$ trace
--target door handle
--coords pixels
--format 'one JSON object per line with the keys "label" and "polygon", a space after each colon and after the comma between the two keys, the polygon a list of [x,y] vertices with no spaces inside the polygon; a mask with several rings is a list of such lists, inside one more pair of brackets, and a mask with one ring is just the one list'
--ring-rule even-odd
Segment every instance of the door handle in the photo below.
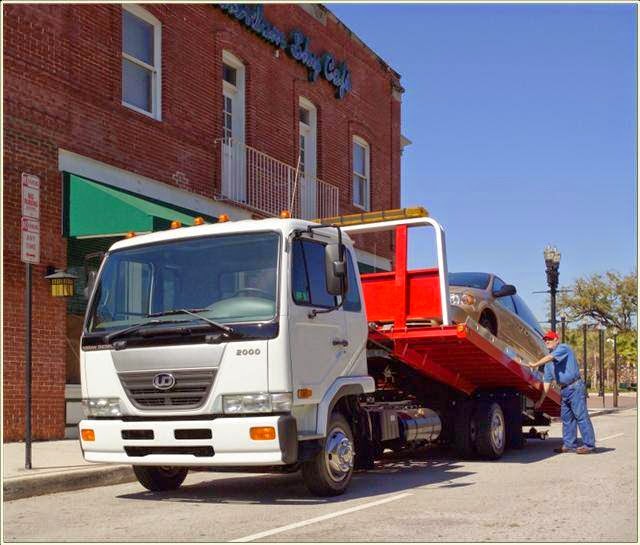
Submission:
{"label": "door handle", "polygon": [[340,346],[347,347],[349,344],[348,340],[344,339],[333,339],[332,344],[334,346]]}

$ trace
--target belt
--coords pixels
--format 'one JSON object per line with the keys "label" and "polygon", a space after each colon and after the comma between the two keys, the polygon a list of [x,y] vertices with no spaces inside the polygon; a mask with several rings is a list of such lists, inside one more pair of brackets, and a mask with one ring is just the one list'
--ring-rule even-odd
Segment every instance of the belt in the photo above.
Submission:
{"label": "belt", "polygon": [[563,389],[567,388],[567,387],[572,385],[578,381],[582,379],[581,378],[579,375],[577,378],[566,384],[559,383],[560,388]]}

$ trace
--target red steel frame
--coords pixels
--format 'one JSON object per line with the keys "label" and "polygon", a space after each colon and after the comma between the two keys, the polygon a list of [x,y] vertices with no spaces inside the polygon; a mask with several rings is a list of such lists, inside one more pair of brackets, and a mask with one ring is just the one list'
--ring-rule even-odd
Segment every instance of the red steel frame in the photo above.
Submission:
{"label": "red steel frame", "polygon": [[[370,339],[376,343],[385,346],[393,356],[428,377],[469,395],[478,390],[505,388],[511,388],[536,401],[540,398],[543,388],[542,381],[527,368],[520,365],[499,346],[466,324],[453,326],[436,324],[441,315],[441,293],[439,287],[439,269],[407,270],[408,225],[399,225],[395,227],[396,234],[395,271],[361,275],[368,321],[379,326],[370,331]],[[540,409],[552,417],[560,414],[560,393],[552,388]],[[446,271],[446,265],[439,268]]]}

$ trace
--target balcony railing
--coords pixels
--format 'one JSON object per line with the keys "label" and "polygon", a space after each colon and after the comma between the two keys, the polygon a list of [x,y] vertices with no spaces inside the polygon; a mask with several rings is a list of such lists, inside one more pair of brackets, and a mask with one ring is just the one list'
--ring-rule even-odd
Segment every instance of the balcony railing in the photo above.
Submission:
{"label": "balcony railing", "polygon": [[227,138],[215,141],[220,148],[221,180],[221,198],[236,202],[269,216],[277,216],[283,210],[290,210],[293,217],[308,219],[338,215],[338,188],[301,172],[296,173],[295,168],[234,139]]}

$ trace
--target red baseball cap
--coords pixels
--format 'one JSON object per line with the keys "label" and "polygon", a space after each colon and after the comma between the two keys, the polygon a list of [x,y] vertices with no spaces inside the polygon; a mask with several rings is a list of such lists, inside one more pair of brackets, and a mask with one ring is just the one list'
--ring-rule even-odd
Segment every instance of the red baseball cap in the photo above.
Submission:
{"label": "red baseball cap", "polygon": [[557,333],[553,331],[550,330],[545,333],[543,337],[543,340],[555,340],[559,339],[559,337]]}

